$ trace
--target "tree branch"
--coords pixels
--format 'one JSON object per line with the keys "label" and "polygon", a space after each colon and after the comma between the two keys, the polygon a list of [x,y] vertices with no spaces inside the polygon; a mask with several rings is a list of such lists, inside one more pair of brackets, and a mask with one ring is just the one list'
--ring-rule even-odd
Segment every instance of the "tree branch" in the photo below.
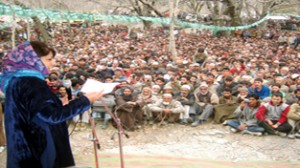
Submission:
{"label": "tree branch", "polygon": [[134,1],[133,3],[132,0],[129,0],[129,1],[135,12],[139,15],[141,15],[141,9],[138,4],[136,0],[134,5]]}
{"label": "tree branch", "polygon": [[249,7],[251,7],[259,17],[260,14],[257,8],[251,4],[250,4],[246,2],[245,4],[247,9],[249,10]]}
{"label": "tree branch", "polygon": [[139,2],[140,2],[148,7],[155,12],[158,16],[163,17],[163,14],[162,14],[150,4],[143,1],[144,0],[139,0]]}

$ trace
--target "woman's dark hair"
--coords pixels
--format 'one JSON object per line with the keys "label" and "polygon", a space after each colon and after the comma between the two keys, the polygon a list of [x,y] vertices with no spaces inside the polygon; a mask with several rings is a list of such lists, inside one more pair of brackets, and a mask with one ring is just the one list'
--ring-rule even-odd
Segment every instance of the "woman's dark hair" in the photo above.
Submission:
{"label": "woman's dark hair", "polygon": [[38,57],[42,57],[48,55],[51,51],[53,55],[53,58],[56,54],[55,50],[43,42],[37,41],[31,41],[30,43]]}

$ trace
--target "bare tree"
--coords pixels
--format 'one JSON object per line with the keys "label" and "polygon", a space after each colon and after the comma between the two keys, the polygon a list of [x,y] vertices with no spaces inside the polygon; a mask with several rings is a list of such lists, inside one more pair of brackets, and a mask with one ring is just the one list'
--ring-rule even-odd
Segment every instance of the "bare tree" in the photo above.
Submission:
{"label": "bare tree", "polygon": [[176,60],[178,55],[177,52],[176,48],[175,33],[174,35],[175,24],[178,8],[178,4],[180,0],[170,0],[169,2],[170,12],[170,16],[171,20],[169,32],[169,48],[171,52],[173,60]]}
{"label": "bare tree", "polygon": [[[131,5],[134,10],[134,12],[136,12],[138,16],[155,16],[162,17],[164,16],[163,13],[158,10],[157,11],[156,4],[158,4],[156,0],[129,0],[129,1]],[[148,21],[146,21],[142,19],[143,20],[144,28],[147,29],[151,26],[152,23]]]}
{"label": "bare tree", "polygon": [[260,14],[261,15],[266,15],[268,13],[279,13],[277,12],[284,10],[282,9],[287,9],[292,13],[299,13],[299,9],[297,8],[293,8],[294,6],[298,6],[299,8],[300,2],[300,1],[296,0],[258,0],[258,2],[256,3],[260,4],[261,7],[262,5],[262,10]]}
{"label": "bare tree", "polygon": [[185,3],[187,7],[187,9],[189,9],[192,13],[197,14],[201,13],[203,6],[204,8],[205,3],[203,1],[191,0],[189,1],[183,2],[181,3]]}
{"label": "bare tree", "polygon": [[182,0],[183,5],[184,4],[196,14],[201,12],[202,9],[206,6],[210,13],[211,17],[214,21],[214,25],[223,25],[234,26],[241,25],[242,21],[241,18],[243,13],[249,14],[246,16],[250,18],[255,18],[259,19],[265,16],[269,13],[293,13],[300,14],[299,10],[300,2],[299,0]]}

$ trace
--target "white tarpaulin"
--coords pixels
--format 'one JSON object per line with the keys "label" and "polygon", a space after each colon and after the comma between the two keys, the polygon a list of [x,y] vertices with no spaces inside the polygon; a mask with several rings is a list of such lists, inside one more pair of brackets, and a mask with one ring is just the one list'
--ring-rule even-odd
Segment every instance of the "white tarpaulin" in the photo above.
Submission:
{"label": "white tarpaulin", "polygon": [[277,20],[287,20],[291,18],[288,16],[269,16],[268,19]]}

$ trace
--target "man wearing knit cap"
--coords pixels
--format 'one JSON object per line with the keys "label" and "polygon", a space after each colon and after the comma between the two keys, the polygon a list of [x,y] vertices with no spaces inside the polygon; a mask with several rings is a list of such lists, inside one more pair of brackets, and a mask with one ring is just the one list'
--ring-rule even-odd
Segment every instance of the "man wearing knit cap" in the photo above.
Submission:
{"label": "man wearing knit cap", "polygon": [[169,85],[165,85],[163,88],[163,93],[168,93],[172,95],[173,95],[173,88]]}
{"label": "man wearing knit cap", "polygon": [[182,85],[181,88],[180,95],[179,93],[176,97],[176,101],[177,99],[182,105],[185,109],[184,113],[181,113],[180,116],[180,124],[187,124],[188,122],[190,111],[192,112],[190,113],[195,113],[195,98],[193,94],[191,92],[191,87],[188,85]]}
{"label": "man wearing knit cap", "polygon": [[151,71],[155,74],[159,74],[160,73],[164,74],[167,73],[166,69],[161,67],[159,67],[159,62],[155,61],[153,63],[152,61],[151,67]]}
{"label": "man wearing knit cap", "polygon": [[196,102],[198,106],[195,107],[197,107],[196,114],[199,114],[198,118],[197,116],[195,123],[194,121],[191,126],[194,127],[195,127],[201,124],[205,121],[213,114],[214,106],[214,105],[219,104],[219,97],[215,94],[211,93],[208,89],[208,85],[205,83],[203,83],[200,85],[200,89],[198,93],[195,93],[195,96]]}
{"label": "man wearing knit cap", "polygon": [[163,124],[168,124],[166,123],[171,122],[173,123],[178,121],[181,113],[184,113],[184,108],[179,101],[178,101],[174,99],[173,98],[172,94],[168,93],[164,93],[166,94],[163,94],[163,99],[159,101],[158,101],[150,106],[149,105],[149,110],[151,111],[155,121],[161,122]]}
{"label": "man wearing knit cap", "polygon": [[156,99],[162,99],[162,95],[159,93],[161,93],[161,89],[159,85],[153,85],[151,89],[152,89],[152,96],[156,97]]}

